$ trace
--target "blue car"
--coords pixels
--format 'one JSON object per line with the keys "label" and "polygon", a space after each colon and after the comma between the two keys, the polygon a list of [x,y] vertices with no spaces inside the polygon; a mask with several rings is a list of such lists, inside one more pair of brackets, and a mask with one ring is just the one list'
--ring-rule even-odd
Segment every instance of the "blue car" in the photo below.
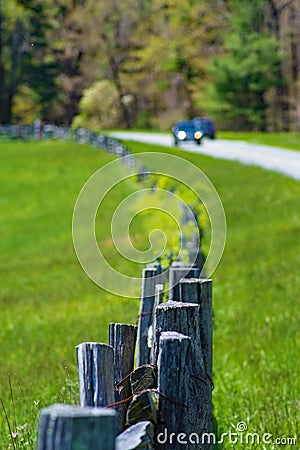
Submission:
{"label": "blue car", "polygon": [[196,127],[203,130],[204,136],[210,137],[208,138],[212,139],[215,139],[216,135],[216,128],[214,123],[211,119],[207,118],[194,118],[193,121]]}
{"label": "blue car", "polygon": [[204,133],[203,129],[196,123],[192,120],[188,121],[183,121],[177,122],[173,128],[172,127],[172,131],[174,138],[174,143],[176,147],[182,142],[192,141],[199,145],[201,144]]}

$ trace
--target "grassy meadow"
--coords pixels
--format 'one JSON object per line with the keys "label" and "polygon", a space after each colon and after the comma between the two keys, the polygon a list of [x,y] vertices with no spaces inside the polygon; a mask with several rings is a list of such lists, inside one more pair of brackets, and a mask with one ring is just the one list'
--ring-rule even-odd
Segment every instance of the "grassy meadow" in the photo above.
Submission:
{"label": "grassy meadow", "polygon": [[[96,286],[85,274],[78,262],[73,248],[71,226],[74,204],[82,186],[92,173],[113,158],[108,154],[85,145],[52,141],[39,143],[0,142],[0,203],[0,269],[1,277],[0,300],[1,321],[0,332],[0,394],[4,407],[0,407],[0,449],[34,447],[38,409],[58,401],[76,403],[78,399],[75,346],[82,341],[107,341],[107,326],[110,321],[135,323],[138,312],[138,301],[113,296]],[[299,325],[300,263],[297,247],[300,234],[300,184],[293,179],[255,167],[247,167],[235,162],[223,161],[181,151],[130,142],[128,146],[132,152],[149,151],[162,151],[182,156],[199,166],[215,185],[225,208],[228,231],[226,247],[221,263],[213,276],[214,289],[214,412],[218,433],[235,432],[237,423],[247,422],[249,432],[270,433],[276,438],[297,436],[300,404],[299,381],[300,340]],[[115,204],[138,188],[129,180],[115,195]],[[243,449],[246,445],[239,443],[234,445],[224,438],[223,449]],[[125,264],[116,253],[112,253],[112,264],[123,269]],[[9,419],[11,429],[19,431],[13,447],[5,414]],[[100,224],[98,232],[104,241],[108,236],[107,223]],[[276,444],[258,444],[250,448],[267,449],[280,448]]]}
{"label": "grassy meadow", "polygon": [[[137,301],[117,298],[102,290],[88,278],[77,261],[72,240],[72,215],[76,199],[84,183],[97,169],[113,158],[108,154],[88,146],[61,142],[25,143],[0,143],[1,221],[0,263],[1,271],[0,304],[1,315],[0,340],[0,395],[13,428],[26,426],[20,432],[19,441],[29,442],[32,449],[36,425],[37,413],[40,408],[58,401],[74,403],[78,401],[75,346],[84,341],[107,341],[107,323],[115,320],[135,322],[138,312]],[[0,448],[5,450],[10,441],[5,415],[1,406],[0,419]],[[115,194],[117,203],[135,188],[128,182],[121,193]],[[106,223],[100,224],[98,230],[104,241],[108,232]],[[112,262],[117,268],[119,261],[118,255],[112,255]],[[10,383],[13,390],[13,400],[10,390]]]}
{"label": "grassy meadow", "polygon": [[233,140],[246,141],[248,142],[284,148],[296,150],[300,151],[300,134],[298,133],[262,132],[243,132],[219,131],[217,137],[224,139]]}

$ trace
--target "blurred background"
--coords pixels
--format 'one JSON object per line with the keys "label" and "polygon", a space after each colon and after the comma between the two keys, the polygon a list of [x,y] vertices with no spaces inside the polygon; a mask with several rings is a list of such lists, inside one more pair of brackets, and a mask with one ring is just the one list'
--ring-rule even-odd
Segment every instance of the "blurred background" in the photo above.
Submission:
{"label": "blurred background", "polygon": [[0,5],[0,123],[31,123],[36,119],[57,124],[84,126],[91,128],[170,128],[176,120],[208,115],[216,121],[219,129],[269,131],[299,131],[300,127],[300,2],[296,0],[183,0],[51,0],[1,0]]}

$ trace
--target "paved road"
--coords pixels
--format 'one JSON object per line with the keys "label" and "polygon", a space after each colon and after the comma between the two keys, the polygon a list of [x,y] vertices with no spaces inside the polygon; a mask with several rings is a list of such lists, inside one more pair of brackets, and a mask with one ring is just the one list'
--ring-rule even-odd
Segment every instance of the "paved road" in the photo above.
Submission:
{"label": "paved road", "polygon": [[[214,157],[219,158],[239,161],[244,164],[255,165],[274,171],[281,172],[294,178],[300,181],[300,152],[274,147],[257,144],[253,144],[240,141],[232,141],[218,139],[214,140],[205,140],[200,147],[193,143],[188,143],[182,144],[181,149],[195,153],[200,153]],[[136,132],[116,132],[110,134],[114,137],[121,139],[131,140],[169,147],[173,147],[173,139],[171,134],[155,134]]]}

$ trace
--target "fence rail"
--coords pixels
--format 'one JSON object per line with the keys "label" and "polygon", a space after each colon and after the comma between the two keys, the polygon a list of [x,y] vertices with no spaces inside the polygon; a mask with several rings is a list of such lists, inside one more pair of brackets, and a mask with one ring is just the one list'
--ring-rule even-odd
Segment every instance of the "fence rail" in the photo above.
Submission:
{"label": "fence rail", "polygon": [[18,139],[27,140],[38,140],[38,141],[54,139],[69,140],[74,140],[79,143],[84,144],[89,144],[109,151],[120,157],[129,155],[130,153],[126,146],[119,141],[106,135],[83,128],[73,129],[68,126],[59,126],[48,124],[43,125],[39,122],[32,125],[23,124],[19,125],[0,125],[0,138]]}

